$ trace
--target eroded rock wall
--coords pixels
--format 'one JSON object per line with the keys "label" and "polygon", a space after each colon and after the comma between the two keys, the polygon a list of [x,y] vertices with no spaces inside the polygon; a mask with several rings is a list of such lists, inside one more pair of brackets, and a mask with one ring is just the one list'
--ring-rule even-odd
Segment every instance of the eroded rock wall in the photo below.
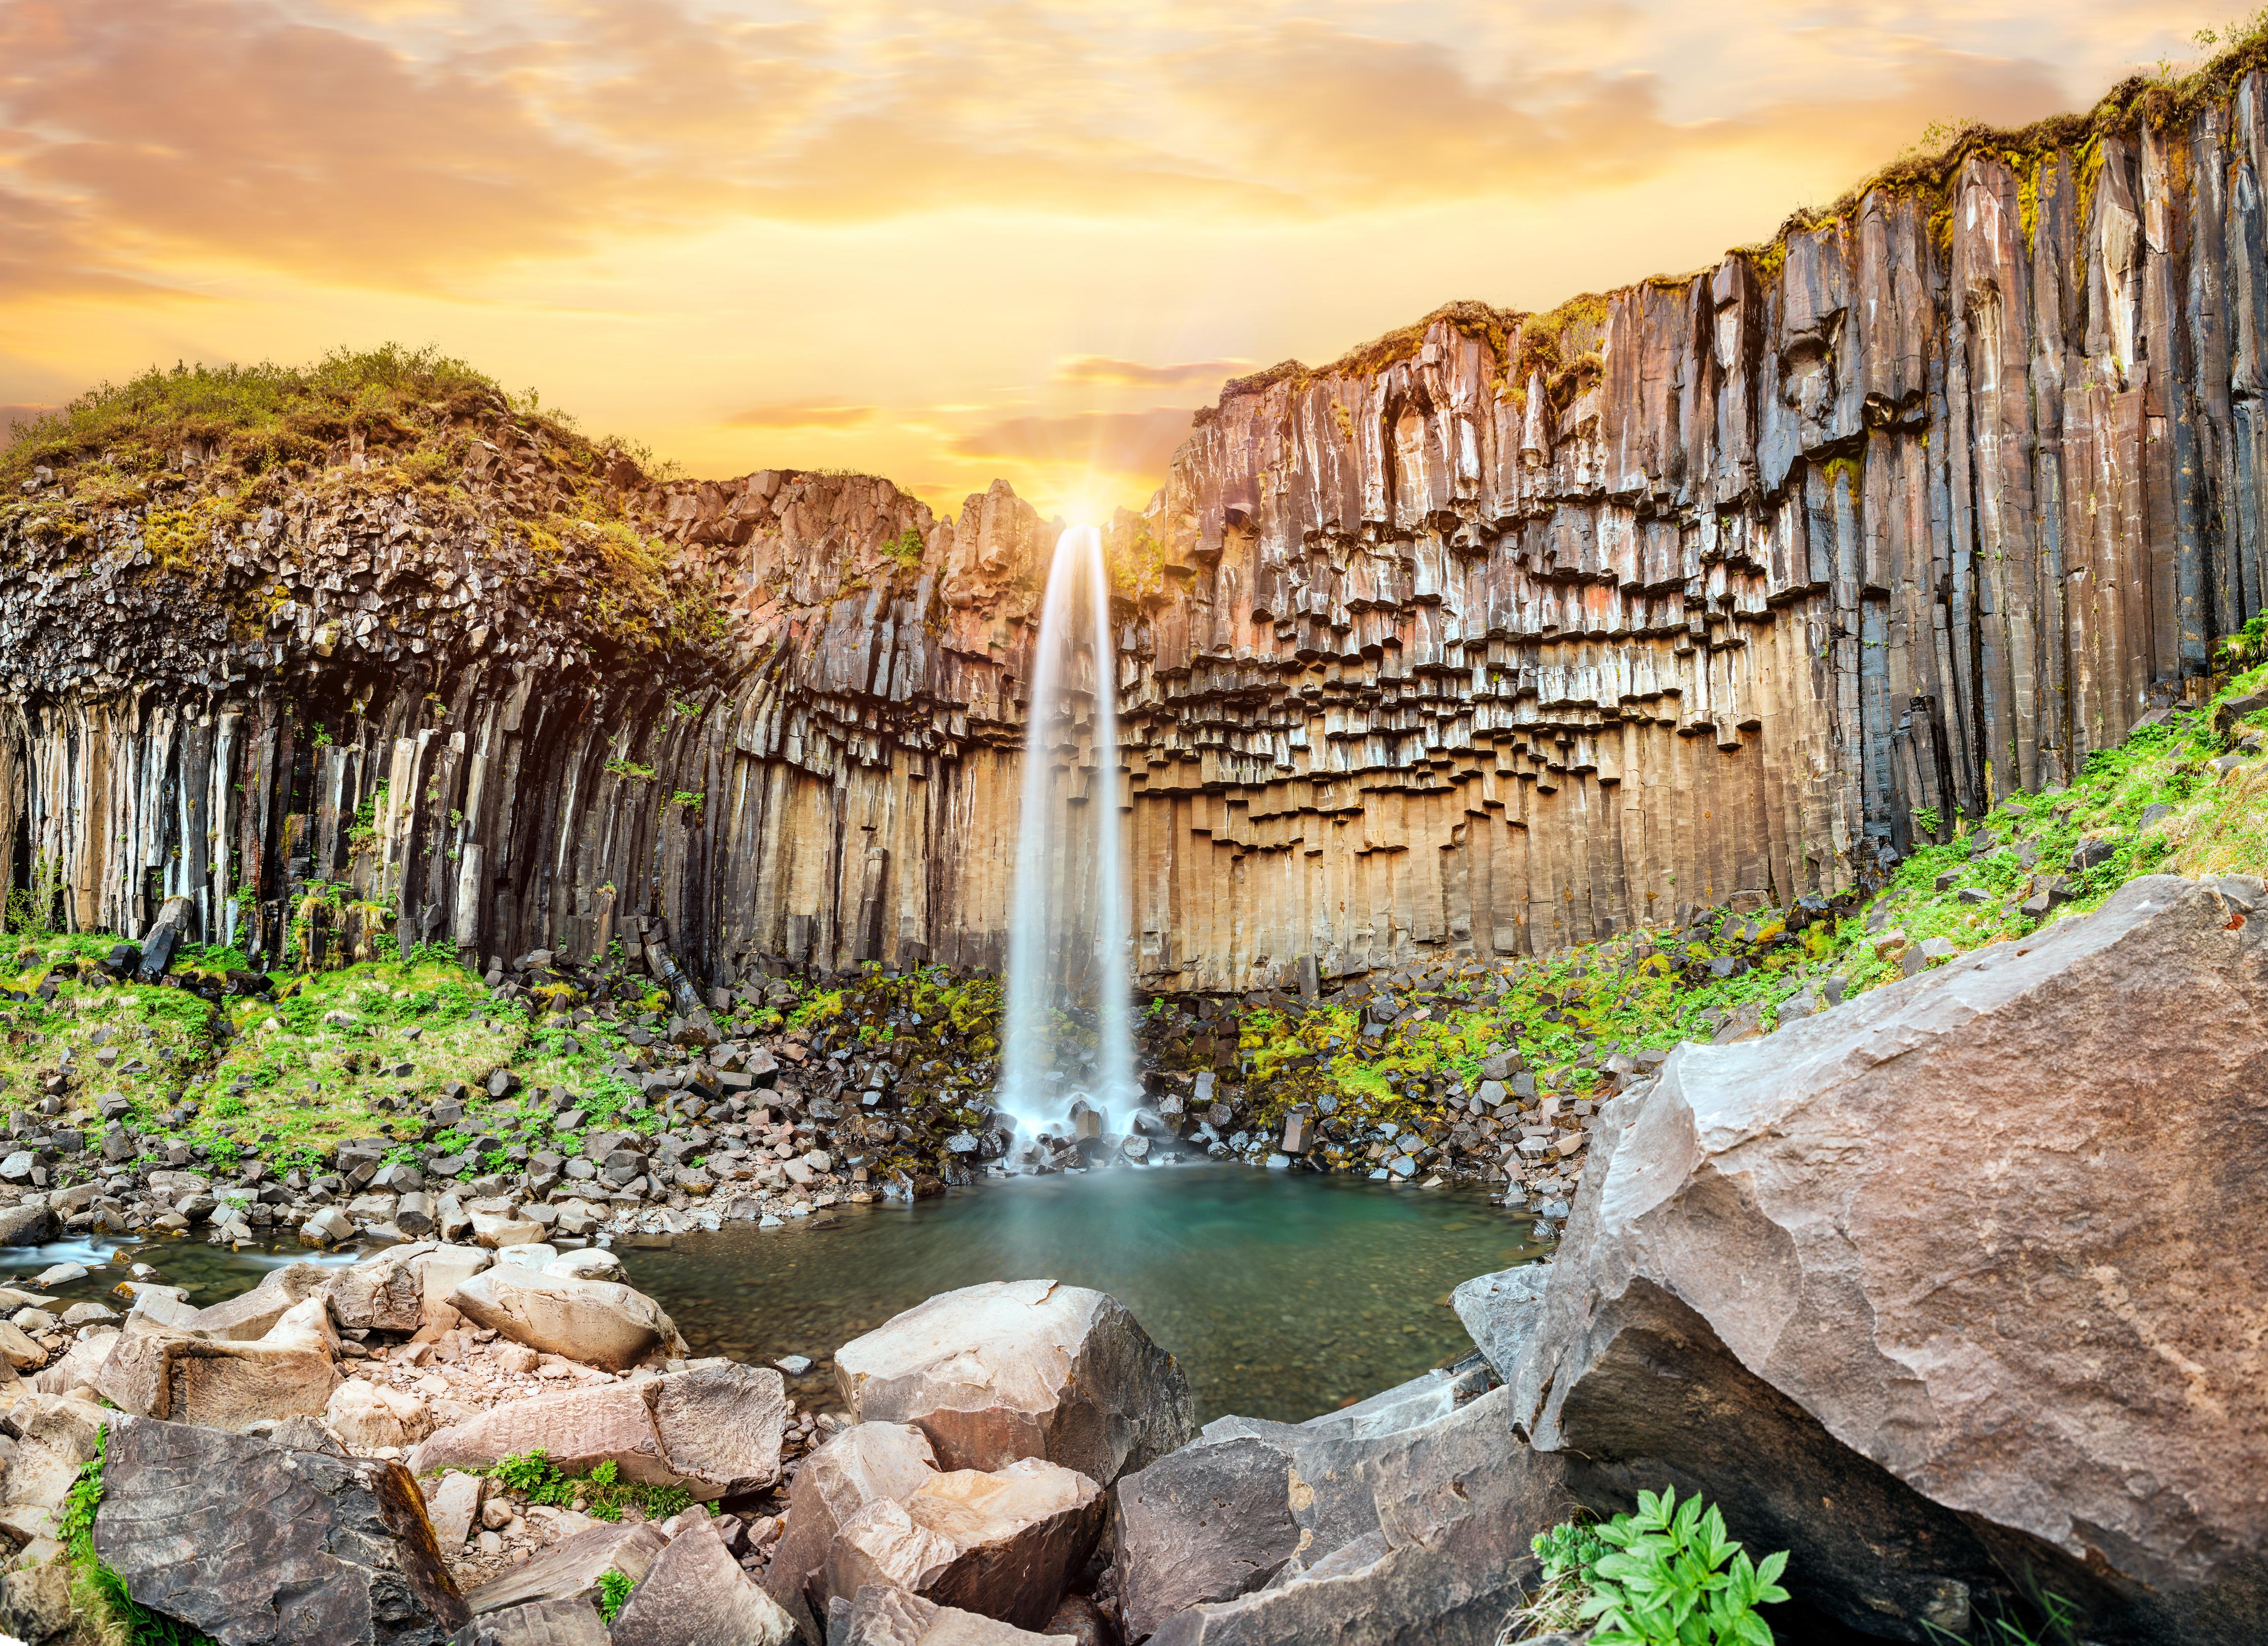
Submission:
{"label": "eroded rock wall", "polygon": [[[1525,316],[1462,303],[1317,371],[1291,364],[1227,386],[1145,513],[1115,519],[1123,748],[1111,762],[1073,727],[1058,758],[1130,812],[1142,985],[1222,989],[1397,963],[1425,949],[1536,952],[1709,904],[1779,902],[1847,887],[1925,832],[2021,787],[2053,786],[2211,667],[2213,645],[2263,607],[2268,316],[2268,114],[2257,70],[2174,110],[2133,99],[2017,138],[1971,139],[1940,173],[1889,181],[1714,268]],[[76,540],[15,505],[0,573],[0,806],[20,884],[60,863],[74,921],[133,930],[172,890],[275,947],[310,883],[346,884],[396,931],[497,952],[657,936],[711,981],[765,960],[998,962],[1006,909],[1029,626],[1055,531],[1000,484],[946,519],[880,480],[768,472],[730,481],[655,483],[609,454],[604,483],[711,611],[706,635],[622,645],[618,564],[598,539],[548,559],[519,545],[556,480],[543,436],[496,419],[467,466],[483,524],[441,530],[357,448],[225,547],[234,569],[207,588],[151,547],[148,509],[99,511]]]}

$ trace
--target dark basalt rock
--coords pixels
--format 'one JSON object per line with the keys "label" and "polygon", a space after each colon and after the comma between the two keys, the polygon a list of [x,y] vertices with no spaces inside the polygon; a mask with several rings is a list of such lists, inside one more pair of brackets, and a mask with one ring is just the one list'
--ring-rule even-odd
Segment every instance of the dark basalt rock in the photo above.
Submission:
{"label": "dark basalt rock", "polygon": [[298,1451],[251,1437],[140,1419],[113,1427],[107,1443],[104,1498],[92,1531],[96,1554],[122,1577],[136,1603],[200,1628],[226,1646],[440,1646],[470,1615],[448,1576],[413,1478],[399,1464]]}

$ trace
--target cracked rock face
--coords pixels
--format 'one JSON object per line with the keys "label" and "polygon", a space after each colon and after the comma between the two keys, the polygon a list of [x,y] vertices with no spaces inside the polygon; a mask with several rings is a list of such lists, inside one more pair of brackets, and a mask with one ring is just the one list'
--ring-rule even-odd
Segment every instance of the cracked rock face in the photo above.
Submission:
{"label": "cracked rock face", "polygon": [[[2100,114],[2089,137],[1977,144],[1934,180],[1881,187],[1770,248],[1532,316],[1459,303],[1318,370],[1291,365],[1233,382],[1192,430],[1151,508],[1110,522],[1118,647],[1071,666],[1081,693],[1108,672],[1122,709],[1116,758],[1074,725],[1071,765],[1128,810],[1141,988],[1239,991],[1452,953],[1535,953],[1709,907],[1836,893],[1926,834],[2014,790],[2062,783],[2211,661],[2268,590],[2262,462],[2264,80],[2249,71],[2158,130],[2139,111]],[[0,507],[0,831],[63,864],[72,923],[137,936],[185,897],[184,937],[277,947],[306,886],[343,880],[395,906],[394,940],[586,957],[659,929],[699,983],[728,986],[767,962],[998,965],[1035,606],[1056,529],[998,483],[946,518],[883,480],[780,470],[664,484],[518,421],[500,403],[471,419],[449,509],[347,443],[203,546],[193,577],[151,547],[155,521],[228,503],[198,477],[212,453],[184,447],[160,499],[117,502],[52,481]],[[611,501],[607,532],[549,530],[578,486]],[[386,787],[372,849],[356,852],[350,820]]]}
{"label": "cracked rock face", "polygon": [[1513,1385],[1534,1444],[1569,1453],[1572,1479],[1597,1501],[1670,1482],[1717,1497],[1750,1547],[1791,1548],[1790,1587],[1856,1626],[1910,1639],[1962,1620],[1970,1588],[2027,1569],[2118,1638],[2213,1642],[2250,1638],[2262,1613],[2268,1517],[2252,1484],[2268,1466],[2266,1387],[2252,1322],[2268,1307],[2268,1260],[2257,1242],[2228,1239],[2268,1185],[2268,1138],[2257,1070],[2268,1047],[2268,928],[2210,885],[2154,876],[2127,883],[2097,912],[1972,954],[1756,1041],[1675,1052],[1651,1092],[1609,1108]]}
{"label": "cracked rock face", "polygon": [[92,1531],[95,1549],[139,1604],[191,1624],[228,1646],[285,1646],[286,1642],[324,1641],[348,1646],[438,1646],[468,1619],[468,1608],[446,1575],[414,1481],[401,1465],[291,1449],[246,1436],[143,1418],[113,1429],[107,1442],[104,1499]]}

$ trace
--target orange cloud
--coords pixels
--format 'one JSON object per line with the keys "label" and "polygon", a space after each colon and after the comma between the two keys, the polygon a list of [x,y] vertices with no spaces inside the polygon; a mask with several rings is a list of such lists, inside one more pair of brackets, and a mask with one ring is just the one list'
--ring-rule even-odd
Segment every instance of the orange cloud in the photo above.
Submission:
{"label": "orange cloud", "polygon": [[1162,386],[1214,382],[1228,378],[1253,363],[1243,358],[1226,358],[1162,364],[1152,364],[1104,356],[1074,355],[1059,359],[1053,376],[1057,382],[1108,386]]}
{"label": "orange cloud", "polygon": [[724,418],[724,426],[731,428],[771,430],[816,429],[844,429],[868,423],[878,414],[878,407],[856,405],[821,405],[791,402],[755,407]]}

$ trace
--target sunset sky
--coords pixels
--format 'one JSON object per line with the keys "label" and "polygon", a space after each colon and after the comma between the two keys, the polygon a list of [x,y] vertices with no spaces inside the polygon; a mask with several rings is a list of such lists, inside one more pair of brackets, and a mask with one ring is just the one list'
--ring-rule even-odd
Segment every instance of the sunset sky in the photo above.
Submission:
{"label": "sunset sky", "polygon": [[1214,0],[975,4],[552,0],[0,0],[0,422],[157,362],[311,358],[338,344],[431,343],[698,474],[794,465],[876,471],[945,508],[1001,474],[1048,511],[1080,515],[1147,497],[1189,419],[1226,376],[1293,356],[1317,363],[1455,297],[1523,308],[1713,260],[1916,143],[1932,121],[2021,121],[2091,100],[2132,69],[2198,56],[2192,35],[2231,9],[2128,0],[1542,4],[1531,0]]}

